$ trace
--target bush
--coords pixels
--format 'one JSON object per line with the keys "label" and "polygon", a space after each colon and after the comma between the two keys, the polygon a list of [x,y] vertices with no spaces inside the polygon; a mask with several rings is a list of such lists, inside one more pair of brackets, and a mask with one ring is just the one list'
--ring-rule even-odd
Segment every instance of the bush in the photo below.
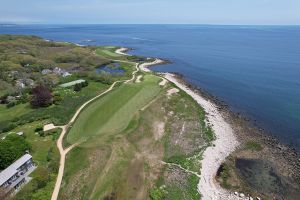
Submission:
{"label": "bush", "polygon": [[36,132],[43,131],[43,127],[39,126],[37,127],[36,127],[34,131]]}
{"label": "bush", "polygon": [[88,82],[86,80],[85,82],[79,83],[78,82],[75,86],[74,84],[74,91],[77,92],[81,91],[81,89],[88,86]]}
{"label": "bush", "polygon": [[13,107],[18,104],[17,101],[13,101],[9,102],[6,106],[8,108],[9,108]]}
{"label": "bush", "polygon": [[56,93],[58,94],[54,94],[53,99],[53,103],[56,105],[60,105],[62,100],[63,100],[60,94]]}
{"label": "bush", "polygon": [[159,188],[157,188],[151,189],[150,192],[150,198],[153,200],[161,200],[165,199],[166,193],[167,193],[164,188],[163,186]]}

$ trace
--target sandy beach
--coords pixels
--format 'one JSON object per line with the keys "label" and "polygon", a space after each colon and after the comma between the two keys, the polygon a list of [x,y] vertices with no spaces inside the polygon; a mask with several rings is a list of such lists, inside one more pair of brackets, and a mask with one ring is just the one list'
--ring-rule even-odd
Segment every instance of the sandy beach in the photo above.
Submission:
{"label": "sandy beach", "polygon": [[129,56],[130,54],[125,53],[130,49],[123,47],[122,47],[118,49],[114,52],[121,55]]}
{"label": "sandy beach", "polygon": [[[233,199],[238,199],[240,198],[230,193],[226,190],[221,188],[216,182],[215,177],[218,169],[221,164],[229,154],[235,150],[239,145],[239,143],[230,124],[225,121],[221,114],[218,110],[216,105],[212,102],[203,97],[198,93],[188,87],[174,75],[169,73],[163,73],[164,77],[169,81],[175,84],[179,88],[184,91],[189,95],[202,107],[203,107],[207,114],[207,122],[211,125],[216,137],[215,141],[213,141],[213,145],[207,148],[204,153],[203,156],[201,172],[201,177],[200,181],[198,185],[198,190],[201,194],[203,200]],[[147,63],[140,65],[140,69],[146,72],[150,72],[149,66],[155,65],[163,63],[163,60],[157,59],[151,63]]]}
{"label": "sandy beach", "polygon": [[149,62],[141,64],[140,63],[139,67],[141,70],[142,71],[147,72],[151,72],[151,71],[148,67],[155,65],[157,65],[165,63],[166,62],[160,59],[156,59],[152,62],[148,63]]}

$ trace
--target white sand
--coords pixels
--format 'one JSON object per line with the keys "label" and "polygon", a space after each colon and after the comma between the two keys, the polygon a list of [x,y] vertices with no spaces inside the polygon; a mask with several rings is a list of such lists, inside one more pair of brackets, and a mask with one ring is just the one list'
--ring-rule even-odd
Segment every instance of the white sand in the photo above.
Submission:
{"label": "white sand", "polygon": [[213,142],[214,146],[208,147],[205,151],[203,156],[201,172],[201,177],[200,181],[198,185],[198,189],[202,196],[202,200],[235,199],[240,199],[227,191],[223,189],[216,183],[215,178],[218,169],[221,164],[230,153],[234,151],[239,144],[236,138],[233,130],[230,124],[226,122],[218,110],[215,104],[207,100],[177,80],[173,74],[165,73],[165,78],[187,93],[194,99],[198,102],[198,104],[204,108],[207,114],[207,120],[212,124],[213,124],[212,128],[216,136],[216,140]]}
{"label": "white sand", "polygon": [[142,79],[143,75],[139,75],[139,77],[138,75],[135,81],[136,83],[140,83],[141,81],[141,77]]}
{"label": "white sand", "polygon": [[130,49],[122,47],[118,49],[114,52],[121,55],[130,56],[130,54],[125,53]]}
{"label": "white sand", "polygon": [[164,86],[167,82],[167,81],[164,77],[161,82],[159,84],[160,86]]}
{"label": "white sand", "polygon": [[149,63],[144,63],[139,66],[141,70],[147,72],[151,72],[151,70],[147,68],[150,66],[161,64],[164,62],[163,60],[159,59],[155,59],[153,62]]}

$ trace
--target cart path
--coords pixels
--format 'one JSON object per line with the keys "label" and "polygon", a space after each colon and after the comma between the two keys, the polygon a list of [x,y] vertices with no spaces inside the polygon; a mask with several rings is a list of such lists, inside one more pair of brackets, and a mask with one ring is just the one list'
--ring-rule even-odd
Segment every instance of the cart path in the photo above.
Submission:
{"label": "cart path", "polygon": [[93,98],[83,104],[76,112],[70,121],[66,125],[62,126],[53,126],[53,128],[58,128],[62,129],[62,131],[58,140],[57,141],[57,146],[59,150],[60,154],[60,164],[56,182],[52,195],[51,200],[57,200],[61,185],[64,171],[66,157],[67,153],[71,151],[74,147],[78,145],[78,143],[72,145],[66,148],[63,147],[63,141],[64,137],[67,132],[68,128],[73,124],[78,116],[85,107],[92,102],[102,96],[114,89],[115,85],[118,83],[125,82],[123,83],[128,83],[134,80],[136,74],[139,70],[139,63],[135,63],[136,70],[132,72],[132,78],[127,80],[117,81],[116,81],[105,91]]}

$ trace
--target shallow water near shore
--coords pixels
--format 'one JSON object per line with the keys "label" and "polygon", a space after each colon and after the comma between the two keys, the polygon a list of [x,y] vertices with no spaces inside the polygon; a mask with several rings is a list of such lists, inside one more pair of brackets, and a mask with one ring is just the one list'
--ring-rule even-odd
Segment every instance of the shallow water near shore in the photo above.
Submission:
{"label": "shallow water near shore", "polygon": [[300,196],[300,191],[296,191],[290,187],[286,181],[286,178],[280,176],[270,162],[262,160],[256,159],[237,158],[235,163],[237,171],[240,177],[249,185],[254,188],[258,191],[265,193],[274,194],[286,197],[288,199],[296,199]]}
{"label": "shallow water near shore", "polygon": [[140,55],[159,57],[167,59],[173,62],[172,64],[153,67],[156,70],[182,73],[187,81],[203,89],[225,101],[236,112],[240,112],[256,121],[258,125],[270,131],[287,143],[294,145],[300,153],[300,26],[217,26],[195,25],[20,25],[16,26],[0,26],[0,33],[37,35],[52,40],[73,42],[85,45],[115,45],[129,47],[135,49],[132,53]]}
{"label": "shallow water near shore", "polygon": [[276,173],[270,164],[261,160],[251,159],[245,159],[241,158],[236,160],[236,167],[240,175],[249,185],[253,187],[259,191],[273,193],[281,194],[285,194],[286,193],[286,189],[283,184],[281,179]]}

